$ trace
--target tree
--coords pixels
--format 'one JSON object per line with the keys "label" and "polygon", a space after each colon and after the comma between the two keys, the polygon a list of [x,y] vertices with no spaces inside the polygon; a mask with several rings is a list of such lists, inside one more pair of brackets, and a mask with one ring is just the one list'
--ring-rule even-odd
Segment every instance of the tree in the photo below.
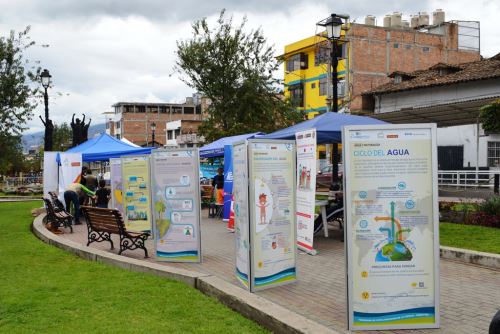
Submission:
{"label": "tree", "polygon": [[25,170],[25,160],[22,151],[22,147],[21,136],[15,135],[8,135],[4,133],[0,133],[0,145],[1,149],[0,160],[0,175],[11,175],[16,172],[20,172]]}
{"label": "tree", "polygon": [[30,40],[29,33],[30,27],[28,26],[25,30],[16,34],[13,30],[8,37],[0,36],[0,134],[5,136],[12,135],[19,135],[25,129],[24,124],[31,119],[33,109],[37,106],[36,97],[39,92],[38,85],[32,85],[36,80],[40,72],[40,68],[32,64],[29,60],[25,59],[24,54],[27,49],[36,43]]}
{"label": "tree", "polygon": [[499,99],[486,106],[481,107],[479,116],[479,120],[482,124],[483,129],[488,133],[500,133],[500,99]]}
{"label": "tree", "polygon": [[279,66],[272,47],[267,46],[267,42],[260,29],[245,32],[246,18],[237,26],[233,26],[233,18],[225,19],[224,10],[220,14],[215,29],[210,29],[206,18],[196,21],[192,24],[193,32],[191,39],[177,42],[177,54],[176,69],[185,83],[210,99],[211,103],[207,111],[208,116],[198,130],[207,140],[212,141],[223,136],[260,131],[271,132],[277,129],[291,125],[303,119],[303,115],[298,112],[278,94],[278,81],[272,76]]}
{"label": "tree", "polygon": [[64,151],[71,147],[72,134],[72,130],[66,122],[65,122],[60,125],[55,125],[54,127],[53,138],[53,150],[56,151]]}

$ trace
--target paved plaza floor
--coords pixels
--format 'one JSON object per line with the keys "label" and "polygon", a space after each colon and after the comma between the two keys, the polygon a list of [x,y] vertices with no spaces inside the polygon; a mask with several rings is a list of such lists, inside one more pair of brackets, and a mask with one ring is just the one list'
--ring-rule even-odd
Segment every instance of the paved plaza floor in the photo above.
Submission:
{"label": "paved plaza floor", "polygon": [[[314,242],[319,254],[313,257],[299,251],[298,258],[298,282],[258,292],[258,295],[292,310],[337,331],[347,333],[346,289],[345,272],[344,244],[339,241],[339,232],[334,230],[328,240],[321,236],[316,237]],[[441,272],[441,328],[437,330],[400,330],[384,331],[383,333],[447,333],[480,334],[487,333],[489,324],[494,314],[500,307],[500,271],[442,259],[440,264]],[[235,251],[234,234],[228,232],[220,219],[207,219],[207,210],[202,212],[202,247],[203,263],[199,264],[186,263],[168,264],[164,265],[215,275],[235,285],[239,285],[234,275]],[[87,230],[85,225],[75,226],[74,234],[66,233],[61,236],[85,245],[87,241]],[[116,253],[116,249],[111,251],[109,242],[92,243],[91,247]],[[123,255],[143,260],[143,250],[125,251]],[[151,241],[148,246],[151,256],[153,253]],[[382,333],[378,331],[364,331],[364,333]],[[152,257],[144,261],[156,262]],[[114,236],[114,241],[118,246],[118,238]]]}

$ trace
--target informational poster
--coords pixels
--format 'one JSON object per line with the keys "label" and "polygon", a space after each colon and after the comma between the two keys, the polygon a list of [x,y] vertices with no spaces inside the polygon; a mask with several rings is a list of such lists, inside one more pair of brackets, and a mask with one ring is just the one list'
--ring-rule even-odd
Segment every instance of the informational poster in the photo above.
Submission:
{"label": "informational poster", "polygon": [[233,186],[234,208],[234,221],[236,250],[236,276],[243,286],[250,290],[250,232],[248,204],[248,165],[247,146],[246,142],[242,142],[233,144],[233,154],[232,158],[233,172]]}
{"label": "informational poster", "polygon": [[56,159],[58,152],[44,152],[43,171],[43,193],[45,197],[49,197],[48,192],[51,191],[58,193],[58,163]]}
{"label": "informational poster", "polygon": [[184,149],[156,150],[151,153],[152,177],[154,243],[156,259],[160,261],[179,262],[201,262],[200,209],[199,164],[198,149],[194,148]]}
{"label": "informational poster", "polygon": [[345,127],[343,131],[344,153],[346,242],[349,314],[349,328],[354,330],[363,329],[375,330],[386,329],[439,328],[439,236],[437,180],[436,128],[434,124],[408,124],[404,125],[388,125]]}
{"label": "informational poster", "polygon": [[122,171],[123,201],[125,225],[128,230],[138,232],[151,231],[150,186],[149,163],[149,157],[145,155],[121,157]]}
{"label": "informational poster", "polygon": [[119,158],[110,158],[110,178],[111,190],[112,208],[115,208],[123,214],[124,213],[123,198],[123,185],[122,180],[121,159]]}
{"label": "informational poster", "polygon": [[312,254],[316,253],[313,248],[315,209],[316,173],[316,150],[317,146],[316,129],[312,129],[296,133],[297,157],[296,206],[297,234],[297,244],[299,248]]}
{"label": "informational poster", "polygon": [[79,183],[80,181],[82,169],[82,157],[81,153],[57,153],[56,159],[59,165],[59,199],[64,203],[64,193],[68,187],[72,183]]}
{"label": "informational poster", "polygon": [[251,250],[251,291],[256,291],[296,281],[296,229],[295,200],[296,154],[294,141],[286,140],[265,140],[253,139],[248,141],[249,185],[250,238]]}
{"label": "informational poster", "polygon": [[232,203],[233,179],[232,154],[232,145],[225,145],[224,150],[224,198],[223,217],[223,221],[229,221],[229,219]]}

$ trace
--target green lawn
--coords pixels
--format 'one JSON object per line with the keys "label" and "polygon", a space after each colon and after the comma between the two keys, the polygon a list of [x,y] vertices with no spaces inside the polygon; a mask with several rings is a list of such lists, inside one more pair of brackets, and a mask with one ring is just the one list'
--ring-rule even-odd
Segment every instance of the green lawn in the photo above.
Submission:
{"label": "green lawn", "polygon": [[0,304],[0,333],[225,333],[265,333],[264,329],[213,299],[182,283],[141,273],[136,273],[94,262],[86,261],[40,241],[30,231],[30,223],[32,219],[29,213],[32,208],[41,206],[41,202],[29,202],[25,203],[0,203]]}
{"label": "green lawn", "polygon": [[500,229],[480,226],[446,223],[440,223],[440,245],[461,248],[485,252],[500,254]]}

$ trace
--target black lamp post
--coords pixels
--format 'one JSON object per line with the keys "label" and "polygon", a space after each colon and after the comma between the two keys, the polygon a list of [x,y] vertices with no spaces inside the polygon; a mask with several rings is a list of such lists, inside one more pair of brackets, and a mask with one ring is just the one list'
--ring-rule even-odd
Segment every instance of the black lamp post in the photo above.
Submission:
{"label": "black lamp post", "polygon": [[[328,39],[331,43],[330,58],[331,56],[331,70],[332,94],[330,104],[330,111],[338,113],[338,71],[337,73],[338,61],[337,55],[338,41],[341,36],[341,31],[343,22],[341,17],[335,14],[331,14],[331,16],[318,23],[317,25],[326,28],[326,34]],[[338,144],[333,144],[332,174],[332,184],[336,189],[338,186]]]}
{"label": "black lamp post", "polygon": [[155,135],[156,125],[154,122],[151,124],[152,136],[152,146],[155,146]]}
{"label": "black lamp post", "polygon": [[44,146],[44,151],[52,151],[52,144],[53,122],[49,119],[48,98],[48,94],[47,90],[50,85],[51,76],[48,70],[44,69],[40,76],[42,85],[44,89],[44,95],[45,115],[45,119],[46,120],[42,119],[42,123],[43,123],[45,127]]}

